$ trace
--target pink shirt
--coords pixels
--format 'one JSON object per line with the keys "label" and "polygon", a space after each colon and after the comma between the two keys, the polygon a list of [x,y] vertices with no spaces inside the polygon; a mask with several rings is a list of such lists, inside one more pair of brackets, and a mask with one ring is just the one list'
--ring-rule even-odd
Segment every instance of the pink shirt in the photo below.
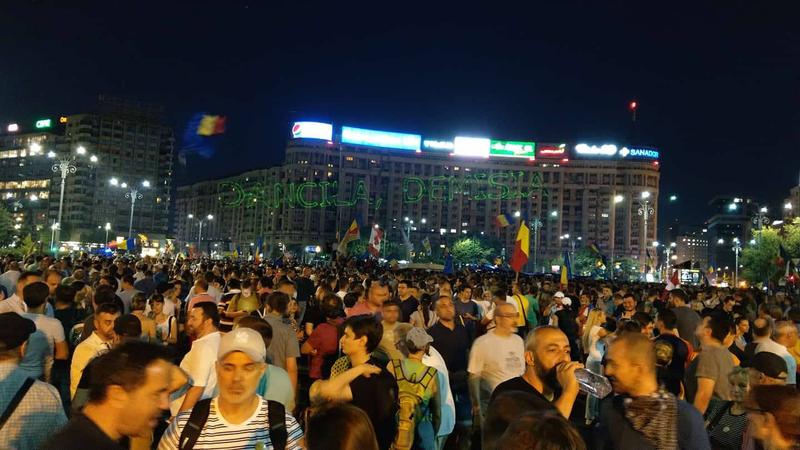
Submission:
{"label": "pink shirt", "polygon": [[196,304],[203,302],[211,302],[216,304],[215,298],[207,293],[203,293],[194,296],[190,300],[188,306],[187,312],[191,310]]}

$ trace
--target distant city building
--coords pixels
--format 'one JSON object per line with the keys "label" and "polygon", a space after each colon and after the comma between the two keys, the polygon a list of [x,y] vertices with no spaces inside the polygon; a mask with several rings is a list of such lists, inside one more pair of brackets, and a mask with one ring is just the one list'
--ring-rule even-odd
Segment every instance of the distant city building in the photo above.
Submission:
{"label": "distant city building", "polygon": [[709,265],[716,270],[722,269],[733,272],[735,265],[734,239],[738,239],[742,248],[748,242],[755,237],[755,231],[759,229],[758,221],[761,217],[767,223],[766,214],[760,213],[762,206],[756,203],[753,199],[728,195],[730,196],[716,196],[709,203],[709,209],[713,214],[706,224],[709,249],[708,255],[709,259]]}
{"label": "distant city building", "polygon": [[785,220],[792,219],[796,217],[800,216],[800,185],[791,188],[788,197],[784,199],[783,208],[783,219]]}
{"label": "distant city building", "polygon": [[691,267],[707,271],[709,267],[709,242],[707,229],[697,227],[694,229],[685,229],[677,236],[675,241],[676,245],[674,255],[673,264],[680,264],[691,260]]}
{"label": "distant city building", "polygon": [[[164,124],[161,109],[147,104],[100,96],[96,112],[49,117],[30,124],[5,125],[0,134],[0,183],[0,196],[12,204],[20,202],[23,212],[27,207],[35,216],[33,229],[38,229],[40,240],[49,240],[50,230],[58,216],[61,181],[61,171],[52,169],[62,160],[72,160],[73,171],[69,171],[65,181],[61,229],[61,241],[102,242],[105,238],[104,224],[111,223],[111,237],[128,235],[131,200],[124,195],[129,189],[111,186],[108,181],[114,176],[129,187],[140,186],[145,179],[151,187],[139,189],[143,197],[137,200],[133,222],[133,234],[142,233],[155,240],[162,239],[167,235],[171,196],[173,171],[174,137],[172,129]],[[39,200],[30,202],[35,193]]]}
{"label": "distant city building", "polygon": [[[659,155],[656,149],[602,145],[505,141],[478,138],[424,139],[419,135],[342,127],[341,134],[333,135],[333,125],[300,121],[294,125],[283,165],[181,187],[176,192],[175,235],[187,244],[197,242],[202,220],[202,251],[243,249],[261,238],[268,244],[299,248],[318,245],[330,249],[356,216],[360,220],[362,240],[368,238],[368,228],[377,225],[385,230],[385,241],[412,244],[415,251],[423,251],[422,241],[427,237],[435,253],[462,236],[477,235],[499,240],[506,249],[512,248],[521,217],[539,225],[531,228],[529,270],[538,247],[536,271],[546,267],[548,258],[559,257],[573,242],[594,243],[608,257],[644,258],[644,247],[655,240],[659,197]],[[498,228],[497,215],[506,214],[511,226]],[[647,244],[643,238],[645,213],[647,217]]]}

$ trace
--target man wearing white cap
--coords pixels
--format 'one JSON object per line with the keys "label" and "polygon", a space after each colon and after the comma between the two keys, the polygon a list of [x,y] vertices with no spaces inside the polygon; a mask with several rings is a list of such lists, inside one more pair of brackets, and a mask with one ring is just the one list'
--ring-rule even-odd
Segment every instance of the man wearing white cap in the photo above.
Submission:
{"label": "man wearing white cap", "polygon": [[227,448],[248,449],[304,449],[303,432],[296,420],[280,403],[266,400],[255,393],[265,368],[266,349],[261,335],[253,329],[237,328],[225,335],[220,341],[216,370],[219,395],[211,399],[199,401],[191,411],[185,411],[177,415],[164,434],[159,444],[159,450]]}

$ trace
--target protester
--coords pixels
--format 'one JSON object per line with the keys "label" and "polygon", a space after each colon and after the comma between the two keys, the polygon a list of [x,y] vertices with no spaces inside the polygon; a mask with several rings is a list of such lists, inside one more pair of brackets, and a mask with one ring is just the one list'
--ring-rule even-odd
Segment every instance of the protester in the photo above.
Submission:
{"label": "protester", "polygon": [[378,315],[381,311],[384,301],[388,300],[390,296],[389,286],[381,280],[372,280],[367,290],[367,302],[359,303],[348,311],[347,316],[349,317],[364,314]]}
{"label": "protester", "polygon": [[796,380],[797,362],[788,350],[787,347],[793,346],[797,338],[797,329],[793,323],[786,321],[780,321],[775,324],[775,331],[772,339],[768,339],[761,342],[756,349],[756,354],[760,352],[771,352],[783,358],[786,363],[788,376],[786,382],[787,385],[796,385]]}
{"label": "protester", "polygon": [[690,450],[710,449],[708,437],[704,429],[703,419],[695,408],[659,386],[656,377],[656,358],[654,346],[649,339],[639,333],[623,333],[613,341],[606,355],[605,372],[617,396],[601,404],[600,423],[595,436],[594,447],[601,449],[637,450],[651,448],[676,448]]}
{"label": "protester", "polygon": [[320,404],[324,402],[342,401],[349,402],[365,411],[370,419],[375,430],[380,449],[387,449],[395,439],[397,427],[395,416],[398,406],[398,388],[394,377],[384,368],[376,364],[375,360],[370,358],[370,354],[376,349],[382,336],[382,327],[370,314],[349,317],[344,324],[344,332],[340,342],[343,352],[349,360],[351,368],[327,380],[319,380],[312,385],[309,394],[312,404]]}
{"label": "protester", "polygon": [[285,292],[277,291],[268,295],[265,302],[270,309],[263,317],[270,325],[272,329],[273,338],[267,350],[267,354],[272,364],[283,369],[288,373],[292,383],[293,389],[297,389],[298,372],[297,361],[300,355],[299,343],[296,335],[293,329],[282,321],[282,316],[286,312],[290,298]]}
{"label": "protester", "polygon": [[[288,411],[292,411],[296,408],[294,390],[289,376],[287,372],[279,367],[271,364],[265,360],[265,368],[264,373],[259,381],[256,393],[265,399],[279,402],[284,405]],[[261,318],[250,316],[241,318],[235,328],[248,328],[258,332],[262,339],[266,348],[268,348],[272,339],[272,329],[268,322]]]}
{"label": "protester", "polygon": [[0,313],[0,412],[5,421],[0,420],[0,448],[7,449],[30,450],[38,449],[50,433],[64,425],[67,421],[58,391],[52,385],[33,379],[18,367],[25,350],[26,341],[37,329],[33,321],[13,312]]}
{"label": "protester", "polygon": [[[575,370],[584,366],[580,363],[570,360],[570,344],[565,334],[558,328],[551,326],[541,326],[529,333],[525,345],[525,370],[523,374],[499,384],[492,393],[493,398],[505,391],[521,391],[531,393],[536,400],[537,405],[536,410],[558,410],[564,417],[569,418],[579,391]],[[561,394],[556,396],[557,390]]]}
{"label": "protester", "polygon": [[585,450],[587,447],[577,430],[562,416],[551,411],[537,411],[535,412],[527,412],[512,422],[497,442],[496,448],[504,450],[545,450],[558,449]]}
{"label": "protester", "polygon": [[328,294],[322,300],[320,306],[320,313],[326,321],[314,327],[312,332],[301,348],[301,353],[309,355],[309,376],[312,382],[321,379],[330,377],[330,370],[338,350],[339,336],[338,328],[343,322],[342,318],[343,312],[342,301],[336,294]]}
{"label": "protester", "polygon": [[501,383],[512,378],[520,376],[525,370],[524,342],[516,333],[517,314],[512,304],[505,303],[497,306],[494,316],[495,328],[491,331],[475,340],[469,355],[468,371],[469,375],[469,385],[474,421],[479,424],[483,414],[485,414],[492,392]]}
{"label": "protester", "polygon": [[742,448],[744,432],[747,428],[747,412],[745,404],[749,388],[749,377],[747,368],[735,367],[728,377],[731,387],[732,401],[711,403],[706,415],[706,428],[708,432],[712,448],[737,450]]}
{"label": "protester", "polygon": [[306,443],[306,450],[379,450],[375,432],[369,418],[363,410],[354,406],[344,403],[334,403],[322,407],[313,413],[307,422]]}
{"label": "protester", "polygon": [[147,299],[146,294],[139,292],[132,297],[131,304],[131,314],[137,317],[141,323],[142,329],[142,339],[153,344],[157,342],[156,324],[145,312],[147,304]]}
{"label": "protester", "polygon": [[730,384],[727,377],[734,367],[733,356],[723,344],[732,332],[733,324],[725,314],[713,313],[704,318],[702,324],[696,331],[701,344],[701,350],[687,368],[685,377],[686,399],[694,405],[701,414],[705,414],[707,407],[712,400],[731,401]]}
{"label": "protester", "polygon": [[45,450],[124,449],[120,441],[125,438],[150,436],[161,416],[162,411],[168,407],[168,398],[172,374],[171,364],[163,347],[142,342],[130,341],[98,357],[97,363],[93,364],[89,400],[81,412],[74,415],[66,426],[51,437],[41,449]]}
{"label": "protester", "polygon": [[702,320],[698,313],[687,306],[689,298],[685,291],[681,289],[674,289],[669,292],[671,308],[675,314],[676,318],[676,328],[678,332],[678,336],[689,341],[694,349],[699,348],[699,340],[695,333],[697,327],[701,324]]}
{"label": "protester", "polygon": [[793,449],[800,445],[800,393],[792,386],[756,386],[751,389],[747,402],[748,417],[754,437],[760,441],[763,449]]}
{"label": "protester", "polygon": [[172,315],[168,314],[166,310],[166,300],[162,294],[153,294],[149,302],[152,307],[150,314],[147,316],[155,323],[155,332],[156,342],[165,345],[173,345],[177,343],[178,339],[178,324],[176,318]]}
{"label": "protester", "polygon": [[677,335],[677,317],[673,309],[662,309],[658,314],[656,321],[656,328],[659,334],[654,343],[657,356],[659,360],[657,377],[660,384],[664,385],[667,390],[677,396],[681,396],[684,391],[683,384],[686,368],[693,351],[690,343]]}
{"label": "protester", "polygon": [[197,302],[189,313],[189,317],[186,323],[186,332],[194,338],[191,349],[183,358],[180,364],[181,369],[188,373],[191,379],[191,387],[181,395],[174,395],[170,403],[170,409],[173,417],[180,412],[190,410],[198,401],[210,398],[214,395],[217,385],[217,372],[213,369],[220,343],[221,335],[218,330],[219,318],[217,307],[212,301]]}
{"label": "protester", "polygon": [[65,338],[63,327],[57,319],[45,316],[45,307],[49,293],[48,286],[42,282],[34,282],[25,286],[22,291],[22,297],[28,312],[20,314],[35,323],[38,332],[45,336],[45,346],[39,347],[40,340],[30,340],[23,359],[23,365],[30,357],[38,366],[35,370],[42,375],[45,381],[51,381],[51,376],[54,363],[60,367],[65,365],[69,355],[69,348]]}
{"label": "protester", "polygon": [[114,322],[119,315],[121,311],[119,307],[112,303],[102,303],[96,308],[93,316],[94,330],[90,336],[76,347],[72,359],[70,371],[70,396],[74,397],[84,369],[90,361],[100,354],[110,349],[115,338],[114,327]]}
{"label": "protester", "polygon": [[279,403],[266,400],[255,393],[265,368],[266,349],[261,335],[253,329],[237,328],[220,339],[215,369],[219,386],[219,394],[213,398],[196,403],[191,409],[179,413],[171,423],[159,443],[159,450],[182,450],[223,447],[240,449],[283,448],[294,450],[304,448],[303,433],[294,417]]}

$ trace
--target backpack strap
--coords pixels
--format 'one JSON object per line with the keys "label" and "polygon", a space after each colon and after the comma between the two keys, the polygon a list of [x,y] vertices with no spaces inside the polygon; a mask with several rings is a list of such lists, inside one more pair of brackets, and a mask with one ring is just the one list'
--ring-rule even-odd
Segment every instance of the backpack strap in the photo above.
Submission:
{"label": "backpack strap", "polygon": [[178,450],[192,450],[197,441],[208,418],[210,411],[211,399],[205,399],[197,402],[191,411],[190,416],[181,433],[178,444]]}
{"label": "backpack strap", "polygon": [[420,380],[420,384],[422,385],[424,389],[427,389],[430,384],[433,380],[436,374],[436,369],[432,367],[428,367]]}
{"label": "backpack strap", "polygon": [[288,431],[285,422],[285,407],[281,402],[267,400],[269,422],[269,433],[272,447],[277,450],[285,450],[288,439]]}
{"label": "backpack strap", "polygon": [[404,374],[402,367],[402,365],[401,360],[397,359],[392,359],[394,360],[391,360],[393,366],[395,379],[398,381],[405,379],[407,379]]}
{"label": "backpack strap", "polygon": [[5,424],[9,419],[23,399],[32,385],[33,385],[35,380],[32,378],[28,377],[21,386],[18,390],[5,410],[0,418],[0,429],[2,429]]}

